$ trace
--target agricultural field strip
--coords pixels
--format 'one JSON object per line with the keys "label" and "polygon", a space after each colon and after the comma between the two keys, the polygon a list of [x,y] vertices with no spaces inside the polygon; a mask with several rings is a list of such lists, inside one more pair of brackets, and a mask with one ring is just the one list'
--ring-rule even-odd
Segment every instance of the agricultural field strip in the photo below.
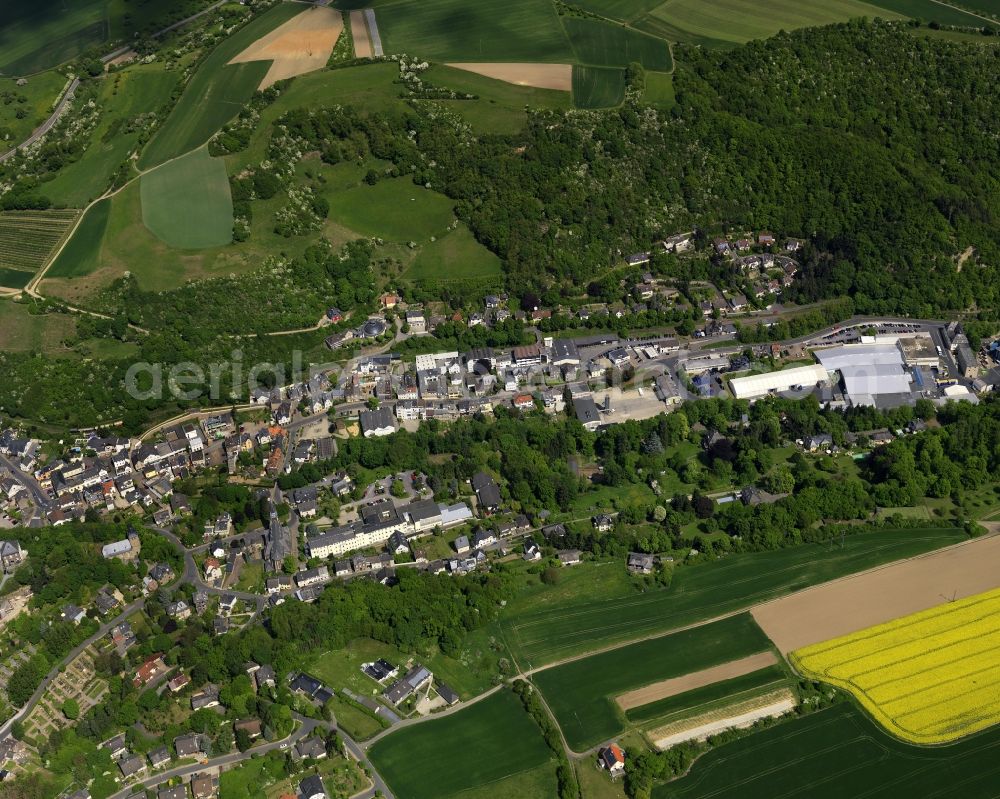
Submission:
{"label": "agricultural field strip", "polygon": [[768,682],[741,690],[713,699],[644,719],[638,719],[628,718],[632,723],[646,729],[661,727],[678,720],[690,718],[695,715],[702,715],[721,707],[730,706],[771,693],[782,687],[788,687],[788,677],[778,677]]}
{"label": "agricultural field strip", "polygon": [[[563,622],[568,622],[575,618],[596,615],[605,618],[609,609],[613,611],[615,630],[651,628],[669,633],[670,629],[664,627],[662,615],[628,620],[621,615],[631,609],[658,605],[662,599],[654,591],[646,594],[631,595],[585,606],[577,610],[564,611],[560,613],[547,612],[538,614],[539,618],[509,624],[509,629],[520,647],[529,646],[551,639],[551,626],[554,619]],[[698,606],[705,612],[699,614],[699,621],[705,621],[716,615],[731,615],[745,609],[789,594],[787,588],[781,586],[750,597],[746,603],[738,608],[733,608],[733,599],[702,603]],[[593,634],[607,629],[607,623],[599,627],[580,628],[575,625],[573,633],[560,633],[560,640],[565,641],[591,638]],[[798,562],[785,567],[768,571],[769,576],[794,575],[800,574],[804,563]],[[746,577],[726,582],[728,588],[758,581],[760,574],[749,573]],[[866,551],[867,555],[898,548],[899,542],[892,542]],[[522,632],[528,628],[540,628],[537,637],[525,637]],[[874,571],[887,568],[891,562],[874,567]],[[551,649],[542,647],[536,651],[544,654]],[[831,581],[835,582],[846,578],[838,577]],[[867,573],[862,572],[848,576],[852,577]],[[822,561],[824,557],[817,557],[815,561]],[[670,599],[675,599],[678,594],[673,594]],[[929,537],[919,540],[934,540]]]}
{"label": "agricultural field strip", "polygon": [[777,663],[778,659],[773,652],[768,651],[755,654],[695,672],[650,684],[644,687],[627,692],[616,697],[617,704],[625,711],[695,689],[747,674]]}
{"label": "agricultural field strip", "polygon": [[719,707],[707,712],[663,725],[654,729],[648,730],[647,734],[657,747],[662,749],[679,742],[700,738],[734,727],[751,724],[761,718],[782,714],[794,708],[796,703],[795,695],[786,687]]}
{"label": "agricultural field strip", "polygon": [[[980,729],[1000,719],[1000,698],[995,687],[1000,671],[1000,627],[1000,590],[933,609],[850,636],[792,653],[793,662],[806,673],[848,688],[884,723],[917,741],[928,739],[945,740]],[[990,673],[994,677],[975,687],[977,677]]]}

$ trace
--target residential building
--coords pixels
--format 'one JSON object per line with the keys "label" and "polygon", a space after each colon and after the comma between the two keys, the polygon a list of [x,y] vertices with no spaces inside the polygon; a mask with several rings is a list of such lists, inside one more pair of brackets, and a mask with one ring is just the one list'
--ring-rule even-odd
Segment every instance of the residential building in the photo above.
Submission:
{"label": "residential building", "polygon": [[390,435],[396,431],[395,419],[392,412],[385,406],[377,409],[361,411],[359,419],[364,437],[383,436]]}
{"label": "residential building", "polygon": [[601,767],[605,769],[610,773],[614,775],[620,774],[624,771],[625,761],[625,757],[624,753],[616,743],[612,743],[608,746],[600,749],[598,753],[598,760]]}
{"label": "residential building", "polygon": [[596,404],[591,396],[581,396],[573,400],[574,410],[577,418],[585,428],[592,432],[597,430],[601,425],[601,419],[599,411]]}
{"label": "residential building", "polygon": [[328,799],[328,795],[320,775],[310,775],[302,780],[299,784],[299,795],[300,799]]}

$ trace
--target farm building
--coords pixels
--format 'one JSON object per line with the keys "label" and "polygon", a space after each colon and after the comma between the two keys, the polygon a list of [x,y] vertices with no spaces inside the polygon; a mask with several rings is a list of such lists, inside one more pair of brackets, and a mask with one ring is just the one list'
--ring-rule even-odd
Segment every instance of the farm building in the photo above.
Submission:
{"label": "farm building", "polygon": [[763,374],[730,379],[730,387],[736,399],[754,399],[766,396],[771,393],[786,391],[798,386],[810,387],[828,380],[827,369],[820,365],[809,365]]}

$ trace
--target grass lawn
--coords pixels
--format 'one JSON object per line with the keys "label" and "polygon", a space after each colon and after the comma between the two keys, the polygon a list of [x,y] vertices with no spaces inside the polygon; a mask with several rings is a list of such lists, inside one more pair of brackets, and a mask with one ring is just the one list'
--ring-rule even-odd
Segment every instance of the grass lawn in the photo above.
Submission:
{"label": "grass lawn", "polygon": [[505,3],[470,3],[465,0],[402,0],[397,2],[375,4],[377,24],[386,53],[404,53],[435,61],[481,61],[567,62],[572,60],[572,50],[561,27],[553,5],[547,0],[511,0]]}
{"label": "grass lawn", "polygon": [[235,115],[254,93],[270,66],[269,60],[229,65],[228,62],[256,40],[304,10],[304,6],[294,3],[280,3],[256,17],[230,37],[223,40],[200,64],[168,118],[154,136],[140,158],[139,167],[144,169],[181,155],[203,144]]}
{"label": "grass lawn", "polygon": [[591,109],[613,107],[619,105],[624,100],[625,86],[624,70],[623,69],[573,65],[573,102],[578,108]]}
{"label": "grass lawn", "polygon": [[375,185],[362,184],[349,189],[330,192],[326,194],[330,202],[330,215],[332,219],[366,236],[373,236],[400,243],[411,241],[425,242],[432,236],[442,236],[454,218],[454,202],[445,196],[416,185],[410,176],[379,180]]}
{"label": "grass lawn", "polygon": [[900,797],[995,796],[998,770],[996,754],[1000,745],[1000,728],[994,728],[950,746],[922,747],[909,745],[889,736],[853,704],[845,702],[827,710],[790,720],[712,750],[697,760],[685,777],[655,788],[653,799],[772,799],[778,796],[807,796],[811,799],[840,799],[863,795],[869,799],[896,799]]}
{"label": "grass lawn", "polygon": [[516,85],[444,65],[434,65],[424,73],[425,79],[434,85],[458,91],[478,95],[478,100],[464,100],[442,101],[449,109],[459,114],[479,133],[515,133],[522,129],[527,119],[526,106],[535,109],[567,109],[572,106],[569,92]]}
{"label": "grass lawn", "polygon": [[82,207],[100,195],[109,187],[112,176],[137,143],[142,131],[140,125],[134,130],[129,130],[128,121],[143,114],[155,112],[166,103],[180,76],[178,71],[165,71],[163,63],[134,65],[108,76],[101,82],[99,102],[103,110],[101,117],[81,158],[60,170],[54,179],[44,184],[44,193],[55,201],[76,207]]}
{"label": "grass lawn", "polygon": [[[376,743],[369,753],[374,766],[396,795],[410,799],[437,799],[488,786],[498,781],[542,766],[549,762],[549,752],[536,724],[524,710],[519,699],[510,690],[502,689],[490,697],[449,716],[401,729]],[[548,792],[536,795],[555,796],[554,768],[550,768],[551,780]],[[462,755],[460,768],[456,760],[458,752]]]}
{"label": "grass lawn", "polygon": [[385,727],[381,722],[367,712],[349,703],[337,695],[331,702],[338,727],[342,729],[355,740],[365,741],[382,731]]}
{"label": "grass lawn", "polygon": [[[0,77],[0,151],[6,150],[25,139],[48,118],[64,86],[69,81],[65,76],[53,70],[49,70],[31,77],[25,86],[17,86],[14,78]],[[18,114],[24,114],[23,118],[18,118]]]}
{"label": "grass lawn", "polygon": [[72,277],[89,274],[99,266],[101,247],[111,208],[111,199],[104,199],[94,205],[87,211],[70,240],[66,244],[54,262],[46,273],[46,277]]}
{"label": "grass lawn", "polygon": [[660,38],[604,21],[567,17],[562,21],[579,62],[587,65],[624,67],[633,62],[639,62],[649,71],[669,72],[674,67],[667,42]]}
{"label": "grass lawn", "polygon": [[198,249],[221,246],[232,242],[233,206],[224,160],[208,156],[207,148],[203,147],[145,174],[140,180],[142,213],[143,222],[148,229],[169,246],[181,249]]}
{"label": "grass lawn", "polygon": [[501,262],[499,258],[476,240],[463,222],[436,240],[423,245],[414,262],[403,274],[403,279],[415,282],[444,283],[466,281],[499,281],[501,276]]}
{"label": "grass lawn", "polygon": [[668,108],[674,105],[675,97],[672,75],[654,72],[647,72],[645,76],[645,90],[643,96],[644,101],[654,106],[662,108]]}
{"label": "grass lawn", "polygon": [[60,351],[67,352],[63,347],[61,342],[75,333],[76,319],[70,314],[52,313],[34,315],[28,312],[28,306],[9,299],[0,299],[0,351],[23,351],[49,353]]}
{"label": "grass lawn", "polygon": [[241,568],[240,575],[235,587],[239,591],[253,592],[262,590],[264,586],[264,572],[262,563],[246,563]]}
{"label": "grass lawn", "polygon": [[571,748],[576,751],[582,751],[616,735],[624,729],[624,719],[613,698],[623,693],[658,681],[677,677],[770,649],[772,644],[747,612],[713,623],[616,649],[539,672],[532,678],[545,697]]}
{"label": "grass lawn", "polygon": [[682,717],[703,713],[717,706],[731,704],[775,689],[789,683],[789,676],[782,665],[776,664],[766,668],[669,697],[626,711],[625,715],[629,722],[642,724],[650,728],[661,726]]}
{"label": "grass lawn", "polygon": [[[672,40],[711,46],[730,46],[752,40],[770,37],[779,31],[829,24],[863,16],[896,19],[897,15],[859,0],[828,0],[822,3],[803,3],[799,0],[667,0],[635,23],[641,29]],[[899,0],[903,5],[909,0]]]}
{"label": "grass lawn", "polygon": [[[566,656],[583,653],[600,646],[668,630],[742,608],[822,582],[966,540],[965,534],[955,528],[929,527],[925,529],[862,532],[846,538],[843,546],[808,544],[776,551],[727,556],[714,562],[676,568],[669,588],[622,594],[622,581],[613,579],[588,587],[583,579],[575,592],[554,602],[546,601],[544,590],[537,593],[531,601],[510,603],[501,620],[504,640],[523,668],[537,667]],[[616,565],[583,564],[573,568],[572,572],[612,568]]]}
{"label": "grass lawn", "polygon": [[595,758],[585,758],[574,762],[582,799],[625,799],[623,780],[612,780],[606,771],[600,768]]}

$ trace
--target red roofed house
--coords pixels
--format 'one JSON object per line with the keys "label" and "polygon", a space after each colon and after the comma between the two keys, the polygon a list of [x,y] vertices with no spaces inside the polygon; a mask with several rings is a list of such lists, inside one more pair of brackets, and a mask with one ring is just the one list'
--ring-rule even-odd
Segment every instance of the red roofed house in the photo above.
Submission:
{"label": "red roofed house", "polygon": [[625,754],[617,744],[611,743],[610,745],[599,750],[598,754],[598,758],[600,766],[608,770],[608,772],[614,775],[620,773],[624,770],[625,760]]}
{"label": "red roofed house", "polygon": [[161,655],[155,655],[148,658],[139,668],[133,681],[134,687],[140,687],[146,685],[166,673],[167,667],[163,660]]}
{"label": "red roofed house", "polygon": [[535,405],[533,397],[529,394],[520,394],[513,399],[513,406],[520,410],[531,410]]}

